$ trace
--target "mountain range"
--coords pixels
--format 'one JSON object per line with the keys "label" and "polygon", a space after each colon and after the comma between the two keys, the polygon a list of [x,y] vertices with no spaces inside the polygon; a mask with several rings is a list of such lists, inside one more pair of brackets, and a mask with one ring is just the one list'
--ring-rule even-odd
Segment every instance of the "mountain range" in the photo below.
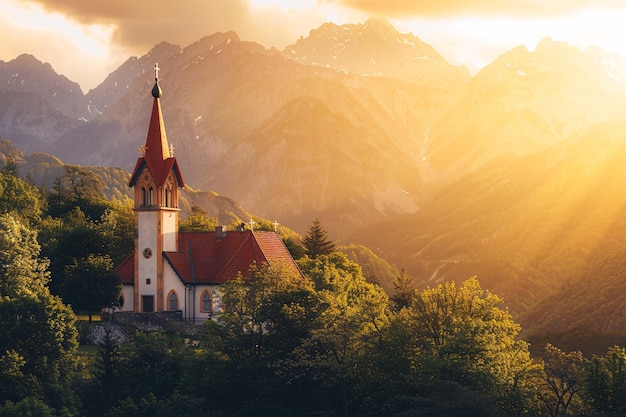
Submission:
{"label": "mountain range", "polygon": [[79,86],[32,56],[24,55],[0,65],[0,134],[25,153],[49,153],[65,163],[131,170],[147,131],[155,62],[161,67],[162,106],[169,142],[173,144],[186,183],[194,189],[206,190],[260,216],[273,219],[301,233],[318,216],[338,243],[366,245],[377,255],[409,273],[420,287],[476,275],[483,286],[503,297],[510,310],[530,334],[620,334],[626,324],[626,302],[620,297],[626,290],[624,181],[626,166],[621,160],[626,151],[626,59],[592,47],[584,50],[546,38],[532,51],[522,46],[509,50],[472,76],[466,68],[455,66],[413,34],[401,34],[385,20],[371,19],[362,24],[343,25],[325,24],[280,51],[240,40],[235,32],[213,34],[183,48],[163,41],[143,56],[130,58],[98,86],[84,95]]}

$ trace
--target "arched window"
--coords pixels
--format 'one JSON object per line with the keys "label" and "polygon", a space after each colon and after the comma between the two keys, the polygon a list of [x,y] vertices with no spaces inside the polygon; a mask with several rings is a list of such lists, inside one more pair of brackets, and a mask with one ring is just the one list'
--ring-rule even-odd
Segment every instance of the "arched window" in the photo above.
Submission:
{"label": "arched window", "polygon": [[173,311],[179,310],[179,301],[177,293],[173,290],[171,290],[168,296],[168,310]]}
{"label": "arched window", "polygon": [[171,192],[170,188],[165,188],[165,207],[170,207],[171,201],[170,203],[171,197],[171,195],[170,197]]}
{"label": "arched window", "polygon": [[123,309],[124,305],[124,297],[122,293],[119,298],[118,303],[119,309]]}
{"label": "arched window", "polygon": [[152,187],[150,187],[148,193],[148,204],[149,206],[153,206],[154,204],[154,191]]}
{"label": "arched window", "polygon": [[211,291],[206,290],[202,293],[201,298],[201,312],[209,313],[213,313],[213,307],[212,296],[210,292]]}
{"label": "arched window", "polygon": [[147,206],[147,195],[145,187],[142,187],[141,190],[141,206],[143,207]]}

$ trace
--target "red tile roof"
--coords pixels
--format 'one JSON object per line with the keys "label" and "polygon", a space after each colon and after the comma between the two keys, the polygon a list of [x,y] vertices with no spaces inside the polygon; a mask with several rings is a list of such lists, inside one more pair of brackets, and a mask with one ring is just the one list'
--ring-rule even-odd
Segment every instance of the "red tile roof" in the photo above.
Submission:
{"label": "red tile roof", "polygon": [[122,284],[129,285],[134,285],[134,254],[132,254],[124,260],[116,269],[116,272]]}
{"label": "red tile roof", "polygon": [[[289,266],[297,275],[301,273],[281,239],[276,233],[263,231],[229,231],[221,238],[214,232],[180,232],[178,236],[179,246],[178,252],[164,252],[164,258],[171,266],[180,279],[187,284],[222,284],[237,277],[240,272],[246,278],[250,267],[254,262],[258,265],[283,263]],[[130,257],[118,267],[118,272],[123,283],[128,284],[132,283],[134,257]]]}

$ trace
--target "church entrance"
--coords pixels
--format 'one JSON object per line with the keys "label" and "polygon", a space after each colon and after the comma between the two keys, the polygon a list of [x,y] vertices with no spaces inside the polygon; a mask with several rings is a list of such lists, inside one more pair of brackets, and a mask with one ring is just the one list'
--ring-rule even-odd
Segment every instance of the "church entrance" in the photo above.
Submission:
{"label": "church entrance", "polygon": [[153,312],[154,310],[154,297],[151,295],[147,296],[145,295],[143,296],[142,297],[142,307],[143,307],[142,311],[145,312]]}

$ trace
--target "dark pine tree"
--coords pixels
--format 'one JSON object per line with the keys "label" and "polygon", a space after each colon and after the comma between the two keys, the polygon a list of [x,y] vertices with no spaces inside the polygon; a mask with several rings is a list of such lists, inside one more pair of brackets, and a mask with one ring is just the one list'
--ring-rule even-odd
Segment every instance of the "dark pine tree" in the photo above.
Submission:
{"label": "dark pine tree", "polygon": [[302,241],[303,247],[304,245],[306,255],[313,259],[320,255],[326,255],[335,251],[335,245],[333,241],[329,240],[327,232],[321,224],[320,220],[316,218],[309,227],[308,233]]}

